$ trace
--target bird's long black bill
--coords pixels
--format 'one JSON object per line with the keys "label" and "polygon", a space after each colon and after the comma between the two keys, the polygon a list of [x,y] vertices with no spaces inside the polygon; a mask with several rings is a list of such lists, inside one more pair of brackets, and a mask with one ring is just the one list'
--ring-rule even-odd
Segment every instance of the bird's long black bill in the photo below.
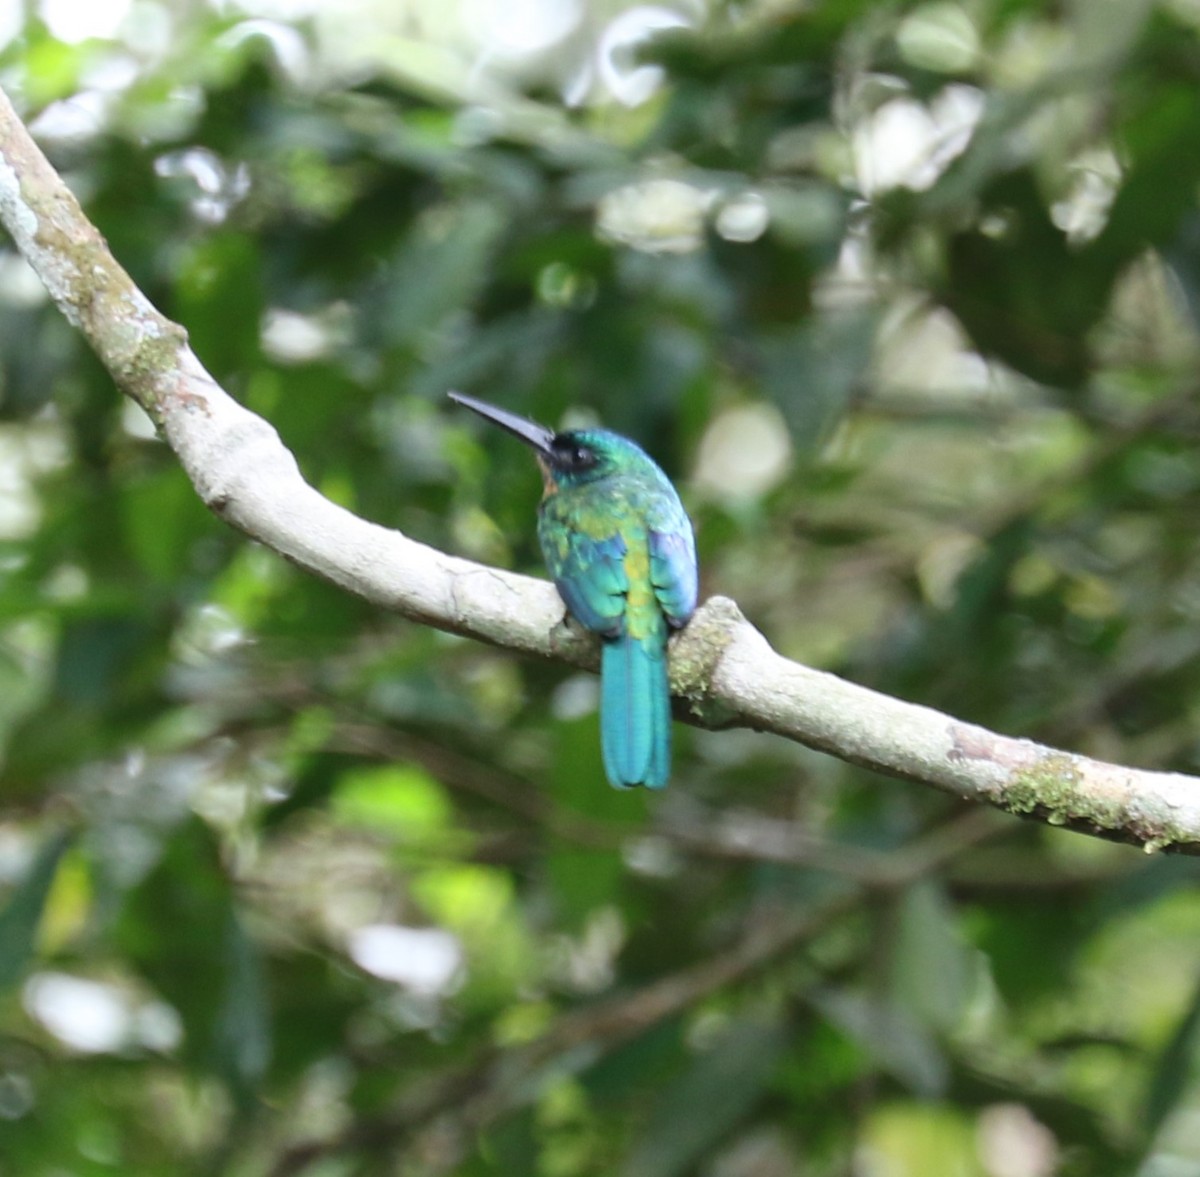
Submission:
{"label": "bird's long black bill", "polygon": [[451,400],[467,408],[494,424],[516,436],[541,453],[548,454],[555,435],[554,431],[542,425],[456,391],[452,391],[447,394]]}

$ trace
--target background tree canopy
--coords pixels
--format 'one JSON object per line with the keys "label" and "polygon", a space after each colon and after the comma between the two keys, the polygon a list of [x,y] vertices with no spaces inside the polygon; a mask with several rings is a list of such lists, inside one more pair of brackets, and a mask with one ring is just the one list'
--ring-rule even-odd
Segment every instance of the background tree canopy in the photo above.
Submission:
{"label": "background tree canopy", "polygon": [[[225,386],[275,425],[319,490],[370,519],[480,561],[534,570],[538,475],[523,448],[447,407],[454,386],[550,422],[599,420],[644,442],[677,479],[698,527],[704,589],[732,595],[784,654],[970,721],[1125,764],[1193,772],[1200,768],[1200,402],[1200,7],[1192,0],[991,0],[502,4],[46,3],[0,14],[0,79],[125,266]],[[599,766],[594,680],[400,621],[300,572],[208,515],[179,467],[6,244],[0,260],[0,1165],[3,1174],[421,1174],[660,1177],[1172,1175],[1200,1169],[1200,916],[1194,864],[964,807],[768,736],[676,728],[676,777],[661,797],[610,791]]]}

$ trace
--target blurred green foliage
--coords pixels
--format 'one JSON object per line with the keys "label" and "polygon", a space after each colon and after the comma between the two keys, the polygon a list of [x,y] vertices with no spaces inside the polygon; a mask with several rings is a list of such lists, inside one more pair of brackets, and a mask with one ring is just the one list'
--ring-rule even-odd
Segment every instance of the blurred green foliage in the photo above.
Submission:
{"label": "blurred green foliage", "polygon": [[[475,559],[534,570],[537,473],[521,448],[447,410],[443,392],[457,386],[549,422],[596,418],[643,441],[678,480],[698,527],[705,589],[732,595],[782,652],[960,717],[1118,762],[1194,773],[1200,756],[1200,408],[1196,395],[1200,293],[1200,10],[1188,0],[717,3],[634,45],[635,5],[550,6],[566,23],[522,57],[482,6],[316,6],[289,26],[228,5],[139,5],[119,30],[72,37],[35,4],[0,54],[0,77],[124,265],[233,394],[275,424],[315,486],[368,518]],[[609,791],[599,768],[594,681],[401,622],[306,576],[206,515],[174,461],[5,248],[0,266],[0,1174],[511,1174],[657,1177],[1166,1175],[1200,1170],[1200,913],[1194,865],[983,813],[765,736],[677,728],[677,775],[661,798]]]}

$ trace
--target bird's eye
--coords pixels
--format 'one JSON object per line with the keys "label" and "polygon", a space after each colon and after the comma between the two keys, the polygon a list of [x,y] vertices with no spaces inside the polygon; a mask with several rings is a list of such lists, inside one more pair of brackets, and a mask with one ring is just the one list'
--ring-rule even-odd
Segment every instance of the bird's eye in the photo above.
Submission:
{"label": "bird's eye", "polygon": [[584,445],[570,441],[562,441],[554,446],[556,462],[565,470],[577,472],[587,470],[595,466],[598,460],[597,456],[592,449]]}

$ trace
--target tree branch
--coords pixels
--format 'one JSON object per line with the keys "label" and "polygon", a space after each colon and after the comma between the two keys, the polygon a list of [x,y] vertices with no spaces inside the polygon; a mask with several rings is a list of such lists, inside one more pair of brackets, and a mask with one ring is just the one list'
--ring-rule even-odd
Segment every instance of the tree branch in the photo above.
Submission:
{"label": "tree branch", "polygon": [[[63,313],[81,331],[122,390],[146,410],[179,458],[203,502],[225,521],[304,568],[411,620],[516,650],[591,668],[597,664],[596,642],[563,619],[563,606],[552,584],[455,558],[358,517],[322,497],[304,479],[272,426],[236,403],[208,374],[187,344],[186,331],[160,314],[133,284],[0,92],[0,219]],[[774,732],[878,772],[924,783],[971,801],[1115,840],[1200,854],[1200,779],[1121,767],[999,735],[925,708],[891,698],[781,658],[728,598],[708,600],[672,645],[672,684],[692,721],[709,727],[739,725]]]}

